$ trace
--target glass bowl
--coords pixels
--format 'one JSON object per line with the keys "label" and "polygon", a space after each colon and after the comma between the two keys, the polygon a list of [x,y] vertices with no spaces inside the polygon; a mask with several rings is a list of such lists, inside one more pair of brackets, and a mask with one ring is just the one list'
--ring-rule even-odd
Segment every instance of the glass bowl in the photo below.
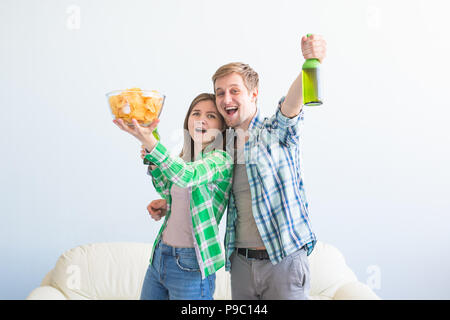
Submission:
{"label": "glass bowl", "polygon": [[148,126],[154,119],[159,118],[162,111],[165,99],[165,95],[162,94],[155,90],[142,90],[139,88],[130,88],[132,89],[119,90],[115,90],[107,93],[106,95],[109,107],[113,117],[113,119],[123,119],[124,122],[130,126],[133,126],[132,121],[133,118],[137,120],[141,126]]}

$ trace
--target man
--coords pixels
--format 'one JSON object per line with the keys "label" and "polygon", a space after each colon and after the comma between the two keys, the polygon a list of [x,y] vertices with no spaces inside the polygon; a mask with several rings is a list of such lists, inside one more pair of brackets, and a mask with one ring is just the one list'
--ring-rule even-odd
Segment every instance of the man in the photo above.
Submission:
{"label": "man", "polygon": [[[219,68],[212,77],[217,107],[229,127],[233,128],[237,137],[235,145],[236,151],[232,191],[228,205],[227,224],[225,239],[226,261],[226,270],[231,272],[232,298],[245,300],[260,299],[308,299],[310,280],[307,256],[312,252],[316,241],[308,216],[308,207],[302,182],[299,143],[299,126],[303,118],[301,72],[292,84],[285,98],[281,99],[275,115],[270,118],[260,119],[257,104],[259,78],[257,73],[245,63],[230,63]],[[316,58],[322,62],[326,54],[326,43],[320,35],[302,36],[301,46],[304,59]],[[154,219],[158,219],[165,214],[165,203],[154,200],[147,208]]]}
{"label": "man", "polygon": [[[299,150],[299,125],[303,119],[301,73],[292,84],[285,98],[281,99],[275,115],[269,118],[260,119],[257,104],[259,75],[248,65],[241,63],[230,63],[219,68],[212,77],[217,107],[224,118],[227,125],[235,130],[237,137],[235,145],[237,153],[234,171],[232,193],[228,204],[227,227],[225,238],[226,260],[226,269],[231,271],[232,299],[308,299],[310,277],[307,257],[312,251],[316,242],[316,238],[312,230],[308,214],[308,208],[303,188]],[[302,52],[305,59],[316,58],[323,62],[326,51],[326,43],[321,36],[313,35],[309,37],[303,37],[301,42]]]}

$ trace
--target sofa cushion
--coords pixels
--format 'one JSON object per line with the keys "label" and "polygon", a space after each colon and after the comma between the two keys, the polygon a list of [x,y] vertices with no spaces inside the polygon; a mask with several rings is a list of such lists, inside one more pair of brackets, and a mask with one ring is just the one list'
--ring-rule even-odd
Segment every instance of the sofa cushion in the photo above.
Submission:
{"label": "sofa cushion", "polygon": [[152,247],[152,244],[134,243],[97,243],[80,246],[67,251],[59,258],[52,272],[52,276],[50,281],[52,286],[58,289],[69,299],[139,299],[143,281],[148,265]]}

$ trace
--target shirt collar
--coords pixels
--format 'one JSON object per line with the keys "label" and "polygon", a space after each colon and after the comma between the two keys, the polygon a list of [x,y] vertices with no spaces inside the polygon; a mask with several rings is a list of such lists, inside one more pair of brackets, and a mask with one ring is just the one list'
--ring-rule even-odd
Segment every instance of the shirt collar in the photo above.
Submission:
{"label": "shirt collar", "polygon": [[253,127],[257,126],[261,123],[260,118],[260,111],[258,107],[257,110],[257,111],[255,115],[251,121],[249,125],[249,130],[253,129]]}

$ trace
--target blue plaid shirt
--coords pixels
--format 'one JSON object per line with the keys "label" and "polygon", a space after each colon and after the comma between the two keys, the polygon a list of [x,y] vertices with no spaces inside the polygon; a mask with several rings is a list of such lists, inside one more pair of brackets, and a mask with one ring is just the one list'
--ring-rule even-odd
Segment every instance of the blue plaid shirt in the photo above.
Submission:
{"label": "blue plaid shirt", "polygon": [[[305,246],[306,246],[308,256],[312,251],[316,243],[316,237],[312,230],[308,214],[308,205],[305,195],[301,173],[299,127],[303,120],[303,110],[294,118],[285,117],[280,110],[284,97],[279,102],[278,108],[274,116],[260,120],[259,113],[253,118],[249,126],[249,138],[244,147],[244,156],[251,194],[253,215],[259,232],[273,264],[278,263],[285,257]],[[231,263],[229,258],[235,249],[235,227],[237,216],[237,210],[233,194],[231,191],[228,205],[227,224],[225,238],[226,262],[226,271],[230,270]]]}

